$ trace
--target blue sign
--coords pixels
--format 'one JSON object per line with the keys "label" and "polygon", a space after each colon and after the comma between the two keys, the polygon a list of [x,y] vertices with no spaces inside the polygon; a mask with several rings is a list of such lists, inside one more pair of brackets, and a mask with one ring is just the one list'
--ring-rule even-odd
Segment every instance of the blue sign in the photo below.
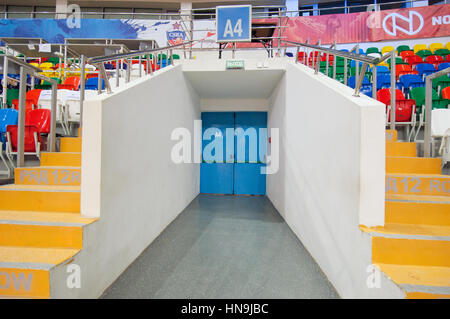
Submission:
{"label": "blue sign", "polygon": [[251,22],[252,16],[251,5],[244,5],[240,6],[216,6],[216,28],[217,42],[251,42]]}

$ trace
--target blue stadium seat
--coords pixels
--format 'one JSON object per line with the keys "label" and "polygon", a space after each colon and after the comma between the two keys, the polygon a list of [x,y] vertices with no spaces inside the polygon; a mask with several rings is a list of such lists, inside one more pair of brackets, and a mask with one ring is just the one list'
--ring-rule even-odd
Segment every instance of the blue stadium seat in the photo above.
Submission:
{"label": "blue stadium seat", "polygon": [[400,81],[402,84],[406,92],[404,93],[408,93],[411,88],[425,86],[424,82],[421,76],[414,74],[406,74],[400,76]]}
{"label": "blue stadium seat", "polygon": [[[90,90],[97,90],[98,88],[98,78],[96,77],[91,77],[93,78],[88,78],[85,85],[85,89]],[[105,82],[103,78],[102,79],[102,89],[106,88],[105,87]]]}
{"label": "blue stadium seat", "polygon": [[450,63],[449,62],[445,62],[438,65],[438,71],[445,69],[450,67]]}
{"label": "blue stadium seat", "polygon": [[386,66],[378,66],[376,67],[377,73],[377,75],[390,75],[390,71],[388,67]]}
{"label": "blue stadium seat", "polygon": [[420,63],[415,66],[415,70],[417,70],[422,78],[436,72],[436,70],[433,64],[425,63]]}
{"label": "blue stadium seat", "polygon": [[[390,88],[391,86],[391,77],[392,76],[383,74],[381,75],[377,75],[377,90],[379,90],[383,88]],[[403,84],[399,82],[396,82],[396,88],[403,91]]]}
{"label": "blue stadium seat", "polygon": [[5,147],[5,142],[4,134],[6,133],[6,129],[8,125],[17,125],[18,123],[18,111],[14,109],[10,109],[6,108],[7,109],[0,109],[0,140],[3,144],[3,147]]}

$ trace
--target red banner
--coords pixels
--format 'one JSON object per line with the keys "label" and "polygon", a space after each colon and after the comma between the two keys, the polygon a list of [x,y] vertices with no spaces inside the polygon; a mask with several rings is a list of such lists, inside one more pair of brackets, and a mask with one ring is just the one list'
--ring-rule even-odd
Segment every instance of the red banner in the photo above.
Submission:
{"label": "red banner", "polygon": [[450,36],[450,4],[445,5],[436,5],[421,7],[356,13],[315,16],[304,16],[289,18],[287,22],[287,27],[282,35],[286,40],[297,42],[305,42],[309,37],[310,43],[316,43],[320,39],[322,44],[341,43],[352,43],[371,42],[389,40],[440,37]]}

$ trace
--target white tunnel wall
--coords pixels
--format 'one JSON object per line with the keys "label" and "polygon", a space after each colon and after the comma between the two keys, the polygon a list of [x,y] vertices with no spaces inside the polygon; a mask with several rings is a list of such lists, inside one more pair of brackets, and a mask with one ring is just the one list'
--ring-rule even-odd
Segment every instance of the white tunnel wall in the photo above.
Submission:
{"label": "white tunnel wall", "polygon": [[175,128],[182,127],[194,133],[194,120],[200,120],[200,98],[183,76],[181,65],[158,70],[158,75],[150,76],[134,81],[110,95],[102,94],[95,100],[86,102],[83,117],[82,193],[81,208],[82,215],[101,218],[89,228],[85,240],[86,249],[82,251],[80,264],[89,263],[88,273],[83,273],[86,283],[94,283],[88,296],[99,296],[154,239],[168,226],[199,193],[200,164],[175,164],[171,158],[171,149],[178,141],[171,141],[171,133]]}
{"label": "white tunnel wall", "polygon": [[280,167],[278,173],[267,176],[267,194],[270,200],[315,259],[342,297],[372,297],[381,292],[368,289],[366,285],[367,274],[366,269],[371,260],[371,246],[367,236],[360,231],[359,225],[375,226],[384,224],[385,146],[384,117],[384,105],[365,96],[353,97],[353,90],[321,74],[317,75],[305,66],[292,63],[287,65],[286,73],[271,96],[268,117],[268,128],[280,128]]}

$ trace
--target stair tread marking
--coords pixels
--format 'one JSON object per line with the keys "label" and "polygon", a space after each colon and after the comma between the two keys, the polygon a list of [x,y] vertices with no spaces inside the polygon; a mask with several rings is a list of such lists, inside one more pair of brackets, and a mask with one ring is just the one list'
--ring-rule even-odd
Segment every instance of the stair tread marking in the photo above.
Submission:
{"label": "stair tread marking", "polygon": [[407,224],[393,224],[385,224],[385,226],[369,227],[361,226],[362,230],[376,236],[391,238],[420,239],[439,240],[450,241],[450,227],[448,226],[427,225]]}
{"label": "stair tread marking", "polygon": [[398,177],[409,176],[413,177],[432,178],[443,178],[450,179],[450,175],[438,174],[433,174],[415,173],[386,173],[386,176]]}
{"label": "stair tread marking", "polygon": [[[425,195],[421,195],[399,194],[386,194],[386,201],[410,202],[425,203],[439,203],[450,204],[450,197],[448,196],[441,196]],[[450,209],[449,207],[449,211],[450,213]]]}
{"label": "stair tread marking", "polygon": [[[26,167],[16,168],[17,169],[81,169],[81,167],[79,166],[28,166],[30,167]],[[443,175],[446,176],[448,175]]]}
{"label": "stair tread marking", "polygon": [[80,251],[79,249],[67,248],[51,248],[29,247],[0,246],[0,267],[5,268],[39,269],[45,269],[47,270],[71,258]]}
{"label": "stair tread marking", "polygon": [[78,213],[52,212],[28,211],[0,210],[0,223],[24,224],[58,226],[80,226],[89,224],[94,222],[98,220],[98,218],[84,218]]}
{"label": "stair tread marking", "polygon": [[394,282],[401,285],[418,286],[433,286],[448,287],[450,293],[450,267],[429,266],[413,265],[382,264],[376,264],[380,269],[382,271],[388,275]]}
{"label": "stair tread marking", "polygon": [[16,191],[41,191],[68,192],[80,192],[80,186],[75,186],[53,185],[31,185],[13,184],[10,184],[6,185],[0,186],[0,191],[4,190],[9,191],[11,190]]}
{"label": "stair tread marking", "polygon": [[410,291],[412,292],[407,292],[406,297],[406,299],[449,299],[450,297],[450,293],[448,294],[430,293],[426,292],[414,291]]}

